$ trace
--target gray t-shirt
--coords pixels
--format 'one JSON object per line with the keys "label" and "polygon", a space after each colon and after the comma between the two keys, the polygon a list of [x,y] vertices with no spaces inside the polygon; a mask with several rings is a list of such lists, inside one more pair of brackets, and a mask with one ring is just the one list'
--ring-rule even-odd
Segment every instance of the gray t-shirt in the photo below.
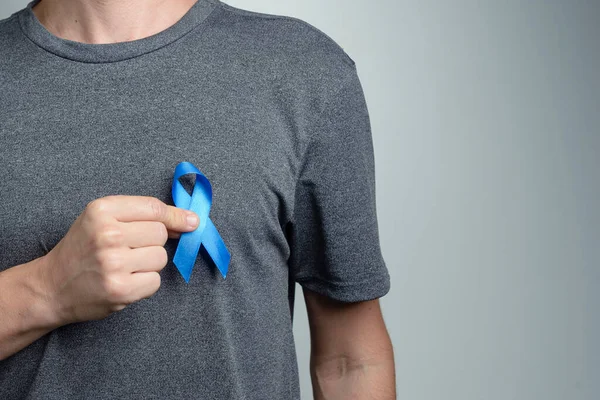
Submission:
{"label": "gray t-shirt", "polygon": [[[35,2],[0,22],[0,271],[44,255],[55,246],[90,200],[113,194],[155,196],[170,205],[173,170],[180,161],[193,162],[212,183],[213,201],[210,217],[231,254],[229,273],[224,280],[201,249],[188,285],[171,262],[161,271],[162,285],[156,294],[102,320],[71,324],[55,330],[0,363],[0,399],[85,399],[298,399],[299,387],[292,323],[295,284],[348,303],[385,296],[391,283],[380,249],[376,212],[374,161],[369,115],[354,61],[327,35],[300,19],[246,11],[215,0],[199,0],[177,23],[162,32],[140,40],[110,44],[86,44],[66,40],[49,33],[30,10]],[[171,261],[178,241],[170,239],[165,245]]]}

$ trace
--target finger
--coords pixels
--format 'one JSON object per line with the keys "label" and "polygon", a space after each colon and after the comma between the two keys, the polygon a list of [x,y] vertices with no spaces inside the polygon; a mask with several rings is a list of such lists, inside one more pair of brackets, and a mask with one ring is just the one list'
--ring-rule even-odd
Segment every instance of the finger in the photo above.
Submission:
{"label": "finger", "polygon": [[152,246],[164,246],[169,236],[166,228],[164,224],[160,222],[150,221],[137,221],[133,222],[129,222],[121,223],[120,227],[124,238],[124,245],[133,248]]}
{"label": "finger", "polygon": [[162,222],[170,230],[181,232],[192,231],[197,228],[199,221],[198,215],[190,211],[186,210],[166,204],[155,197],[145,196],[136,196],[115,195],[103,197],[94,201],[89,205],[94,209],[110,215],[119,221],[123,222],[144,221],[153,221]]}
{"label": "finger", "polygon": [[123,262],[125,266],[125,270],[132,273],[137,272],[157,272],[163,269],[166,265],[168,261],[168,256],[165,248],[161,246],[150,246],[146,247],[135,248],[126,252]]}
{"label": "finger", "polygon": [[171,239],[177,239],[181,237],[181,232],[173,231],[172,230],[168,230],[168,238]]}
{"label": "finger", "polygon": [[132,302],[151,297],[160,287],[161,283],[161,278],[159,272],[134,272],[128,278],[129,284],[131,285],[132,289],[130,293],[131,298],[128,300]]}
{"label": "finger", "polygon": [[199,216],[193,212],[172,206],[166,205],[165,210],[165,216],[161,220],[165,225],[168,230],[179,232],[187,232],[195,230],[199,224]]}

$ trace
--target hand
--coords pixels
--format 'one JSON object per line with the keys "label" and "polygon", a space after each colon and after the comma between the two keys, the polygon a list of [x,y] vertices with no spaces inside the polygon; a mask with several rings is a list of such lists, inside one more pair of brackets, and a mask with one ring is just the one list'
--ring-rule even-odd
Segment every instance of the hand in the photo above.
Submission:
{"label": "hand", "polygon": [[[200,221],[195,213],[168,205],[153,197],[135,196],[108,196],[90,202],[73,224],[65,236],[44,258],[43,266],[39,271],[43,289],[60,325],[81,321],[102,319],[134,302],[151,296],[159,289],[161,282],[159,271],[164,268],[168,260],[164,245],[169,237],[178,237],[180,232],[193,231]],[[186,219],[192,217],[191,225]]]}

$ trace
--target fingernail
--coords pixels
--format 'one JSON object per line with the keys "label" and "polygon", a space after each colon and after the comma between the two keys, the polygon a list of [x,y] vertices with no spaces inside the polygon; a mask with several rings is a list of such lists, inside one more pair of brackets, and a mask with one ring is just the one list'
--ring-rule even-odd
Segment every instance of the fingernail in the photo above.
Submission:
{"label": "fingernail", "polygon": [[198,224],[199,220],[198,216],[194,213],[189,213],[187,217],[186,218],[187,222],[190,227],[194,227]]}

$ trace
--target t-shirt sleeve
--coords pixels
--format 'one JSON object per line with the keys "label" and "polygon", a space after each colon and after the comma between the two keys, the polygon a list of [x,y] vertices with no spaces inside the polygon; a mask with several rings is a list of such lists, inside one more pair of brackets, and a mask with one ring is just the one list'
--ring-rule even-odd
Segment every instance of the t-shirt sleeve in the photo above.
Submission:
{"label": "t-shirt sleeve", "polygon": [[334,299],[346,302],[371,300],[385,295],[390,290],[390,278],[380,247],[376,209],[374,155],[369,115],[362,86],[355,66],[326,102],[311,131],[298,175],[290,240],[290,270],[293,279],[303,287]]}

